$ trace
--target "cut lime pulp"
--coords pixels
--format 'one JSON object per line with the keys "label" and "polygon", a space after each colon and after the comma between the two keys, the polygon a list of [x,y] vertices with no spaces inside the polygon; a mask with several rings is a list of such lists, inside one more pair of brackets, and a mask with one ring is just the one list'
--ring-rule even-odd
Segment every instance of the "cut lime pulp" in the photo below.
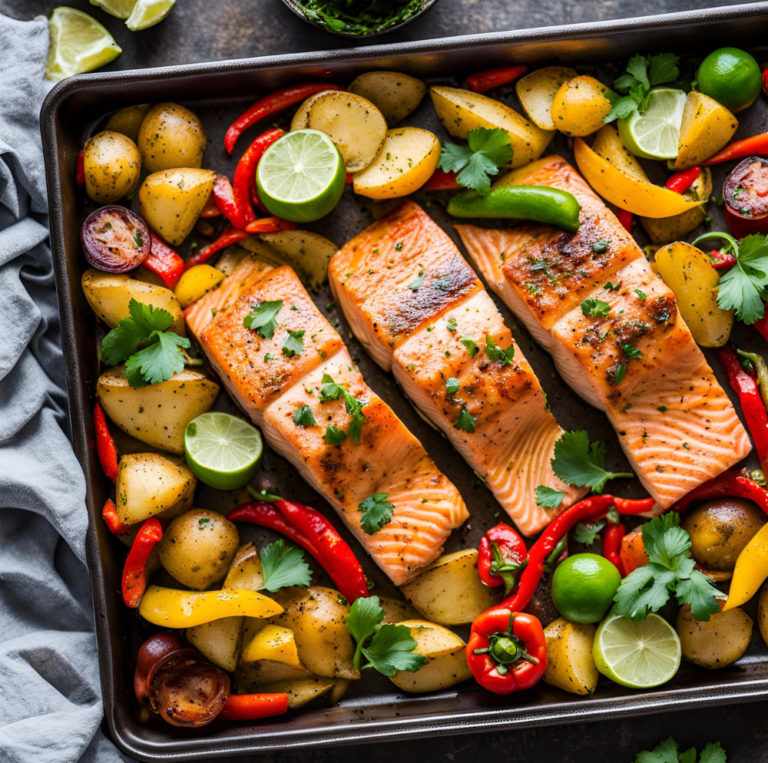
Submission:
{"label": "cut lime pulp", "polygon": [[124,20],[130,16],[137,1],[138,0],[90,0],[91,5],[99,7],[103,10],[111,15]]}
{"label": "cut lime pulp", "polygon": [[212,487],[223,490],[233,490],[243,487],[254,477],[260,465],[263,451],[262,439],[259,431],[249,423],[235,416],[218,412],[208,412],[197,417],[187,426],[184,439],[184,446],[187,463],[194,474],[204,483]]}
{"label": "cut lime pulp", "polygon": [[268,148],[257,167],[257,182],[260,199],[271,213],[288,220],[299,223],[314,221],[326,215],[335,207],[344,191],[346,174],[344,162],[339,150],[326,134],[316,130],[304,129],[287,133]]}
{"label": "cut lime pulp", "polygon": [[139,31],[151,27],[165,19],[174,7],[176,0],[138,0],[126,22],[126,26],[132,31]]}
{"label": "cut lime pulp", "polygon": [[647,109],[642,114],[638,111],[628,118],[618,120],[618,130],[625,147],[633,154],[642,158],[662,160],[673,159],[677,156],[679,135],[686,98],[686,94],[679,89],[660,87],[650,91]]}

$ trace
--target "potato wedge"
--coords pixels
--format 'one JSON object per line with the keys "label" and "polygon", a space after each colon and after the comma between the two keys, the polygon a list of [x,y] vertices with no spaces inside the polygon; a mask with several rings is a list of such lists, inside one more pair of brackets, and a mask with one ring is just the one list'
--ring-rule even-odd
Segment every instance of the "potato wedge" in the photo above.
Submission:
{"label": "potato wedge", "polygon": [[405,74],[391,71],[371,71],[358,76],[348,87],[348,91],[363,97],[373,103],[382,113],[389,127],[393,126],[413,112],[420,104],[426,92],[426,85],[420,80]]}
{"label": "potato wedge", "polygon": [[450,135],[457,138],[466,139],[470,130],[483,126],[488,129],[501,128],[509,133],[514,154],[508,166],[514,168],[523,166],[540,157],[551,141],[556,132],[542,129],[506,105],[484,95],[461,89],[438,86],[429,89],[439,119]]}
{"label": "potato wedge", "polygon": [[478,553],[476,549],[467,549],[441,556],[414,579],[401,586],[400,590],[406,598],[423,616],[440,625],[457,625],[471,623],[477,615],[499,602],[503,589],[489,588],[482,583],[477,572]]}
{"label": "potato wedge", "polygon": [[409,620],[397,624],[409,628],[412,636],[417,643],[414,652],[426,656],[428,663],[415,672],[407,671],[398,671],[389,679],[399,688],[410,693],[424,693],[448,688],[471,677],[471,672],[466,661],[465,642],[453,632],[437,624],[422,620]]}
{"label": "potato wedge", "polygon": [[103,131],[86,142],[84,150],[84,159],[85,189],[89,198],[100,204],[111,204],[121,199],[134,190],[138,184],[142,164],[139,152],[134,142],[120,133]]}
{"label": "potato wedge", "polygon": [[559,618],[544,629],[547,649],[547,665],[544,680],[548,684],[575,694],[587,695],[595,692],[599,675],[593,656],[593,645],[596,629],[593,624],[580,624]]}
{"label": "potato wedge", "polygon": [[173,292],[166,288],[131,279],[128,274],[111,274],[90,268],[82,275],[81,284],[87,301],[98,317],[111,328],[115,328],[122,319],[129,317],[129,305],[132,299],[142,303],[167,310],[175,320],[169,329],[182,337],[186,335],[184,318],[181,307]]}
{"label": "potato wedge", "polygon": [[236,668],[241,647],[243,628],[243,617],[227,617],[185,629],[185,638],[192,646],[196,648],[215,665],[229,672],[233,672]]}
{"label": "potato wedge", "polygon": [[374,161],[363,170],[353,175],[354,190],[357,194],[377,200],[404,197],[417,190],[430,178],[437,168],[441,151],[440,142],[434,134],[420,128],[406,127],[389,130],[384,145]]}
{"label": "potato wedge", "polygon": [[183,440],[185,428],[195,418],[211,408],[221,387],[201,373],[187,369],[158,384],[141,387],[131,387],[125,375],[125,366],[117,366],[100,375],[97,384],[97,394],[104,410],[112,421],[127,433],[151,446],[176,454],[184,454]]}
{"label": "potato wedge", "polygon": [[147,114],[153,106],[149,103],[145,103],[123,108],[112,115],[109,119],[106,125],[105,130],[119,133],[126,136],[135,143],[138,143],[139,130]]}
{"label": "potato wedge", "polygon": [[309,111],[308,127],[326,133],[336,145],[341,153],[348,172],[354,173],[363,169],[374,160],[386,139],[387,125],[385,118],[376,106],[365,98],[348,92],[331,91],[320,95],[311,105]]}
{"label": "potato wedge", "polygon": [[[264,588],[264,576],[258,550],[251,541],[242,545],[238,550],[223,585],[224,588],[259,591]],[[265,626],[266,622],[260,618],[243,617],[242,622],[243,636],[242,643],[246,644]]]}
{"label": "potato wedge", "polygon": [[657,252],[652,267],[675,294],[678,309],[689,328],[697,344],[704,347],[719,347],[726,344],[730,336],[734,321],[734,312],[723,310],[717,305],[717,288],[719,281],[718,271],[712,268],[708,255],[702,251],[685,242],[677,242],[664,247]]}
{"label": "potato wedge", "polygon": [[153,230],[172,246],[180,244],[192,230],[211,193],[217,174],[213,171],[194,168],[182,168],[165,170],[151,174],[144,180],[139,191],[140,214],[149,226]]}
{"label": "potato wedge", "polygon": [[295,709],[306,705],[315,700],[322,698],[327,698],[329,702],[336,686],[342,679],[325,678],[313,676],[314,677],[280,681],[259,687],[259,693],[288,693],[288,709]]}
{"label": "potato wedge", "polygon": [[730,111],[713,99],[693,89],[687,97],[682,120],[678,144],[678,153],[675,163],[675,170],[687,169],[701,163],[715,154],[728,143],[738,127],[738,120]]}
{"label": "potato wedge", "polygon": [[640,164],[638,158],[631,154],[624,146],[617,129],[612,125],[608,124],[599,129],[596,135],[592,147],[593,151],[621,171],[646,183],[651,182],[643,168]]}
{"label": "potato wedge", "polygon": [[118,514],[125,524],[131,525],[157,515],[174,505],[189,493],[193,493],[198,480],[187,466],[175,464],[161,455],[149,453],[144,454],[127,454],[120,458],[116,487],[116,496],[115,505]]}
{"label": "potato wedge", "polygon": [[676,627],[680,640],[683,658],[690,662],[709,669],[718,669],[731,664],[739,659],[747,649],[752,635],[753,621],[742,609],[737,608],[711,615],[709,621],[698,621],[693,617],[690,604],[686,604],[681,609],[678,615]]}
{"label": "potato wedge", "polygon": [[536,70],[517,81],[515,86],[518,98],[528,118],[541,129],[550,130],[556,130],[557,126],[552,117],[552,106],[556,96],[562,85],[578,76],[575,70],[565,67],[554,66]]}
{"label": "potato wedge", "polygon": [[184,309],[218,286],[225,277],[221,271],[207,264],[200,264],[192,267],[184,272],[176,285],[174,292],[182,309]]}
{"label": "potato wedge", "polygon": [[309,112],[312,106],[319,97],[324,94],[339,91],[327,90],[313,95],[306,99],[300,106],[294,115],[291,122],[289,130],[293,131],[301,129],[305,129],[309,127]]}
{"label": "potato wedge", "polygon": [[206,145],[206,134],[200,119],[192,112],[184,107],[174,103],[160,103],[150,109],[140,127],[137,143],[147,174],[177,168],[200,168]]}
{"label": "potato wedge", "polygon": [[419,612],[407,602],[392,598],[382,596],[380,599],[380,605],[386,614],[382,623],[398,623],[407,620],[419,619]]}
{"label": "potato wedge", "polygon": [[279,682],[299,680],[313,678],[312,674],[305,668],[271,660],[262,660],[255,662],[245,662],[241,659],[233,675],[233,682],[236,693],[261,693],[261,687]]}
{"label": "potato wedge", "polygon": [[587,136],[603,128],[603,119],[611,110],[612,106],[607,96],[612,91],[592,76],[580,75],[563,84],[555,95],[551,110],[552,119],[558,130],[569,136]]}

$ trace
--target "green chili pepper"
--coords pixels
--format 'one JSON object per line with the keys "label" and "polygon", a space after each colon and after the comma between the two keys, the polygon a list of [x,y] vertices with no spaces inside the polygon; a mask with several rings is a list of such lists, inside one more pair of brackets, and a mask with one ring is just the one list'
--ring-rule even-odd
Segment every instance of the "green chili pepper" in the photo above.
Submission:
{"label": "green chili pepper", "polygon": [[571,193],[548,187],[532,186],[509,186],[496,187],[483,197],[472,190],[455,196],[450,200],[447,210],[450,215],[461,218],[495,218],[528,220],[552,225],[572,233],[577,232],[580,226],[579,215],[581,208],[577,200]]}
{"label": "green chili pepper", "polygon": [[747,359],[751,362],[756,372],[758,389],[764,405],[768,408],[768,365],[762,357],[756,354],[745,352],[741,350],[737,350],[738,355]]}

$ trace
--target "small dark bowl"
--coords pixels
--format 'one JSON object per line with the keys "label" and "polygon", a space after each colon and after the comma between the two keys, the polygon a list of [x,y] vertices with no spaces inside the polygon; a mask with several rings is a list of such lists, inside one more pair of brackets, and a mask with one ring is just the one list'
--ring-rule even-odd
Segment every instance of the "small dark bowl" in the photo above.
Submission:
{"label": "small dark bowl", "polygon": [[335,31],[316,21],[307,17],[298,3],[293,0],[282,0],[283,3],[295,14],[308,23],[329,33],[343,37],[354,38],[368,38],[390,33],[403,27],[424,14],[436,4],[439,0],[424,0],[423,4],[419,11],[409,18],[390,27],[384,30],[365,34],[359,34],[343,31]]}

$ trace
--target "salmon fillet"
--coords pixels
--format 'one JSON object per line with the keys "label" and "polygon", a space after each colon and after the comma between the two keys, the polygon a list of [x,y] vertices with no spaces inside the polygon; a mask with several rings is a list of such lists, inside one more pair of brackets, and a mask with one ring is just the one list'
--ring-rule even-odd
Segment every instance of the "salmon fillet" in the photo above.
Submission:
{"label": "salmon fillet", "polygon": [[[554,475],[550,463],[555,443],[563,433],[549,410],[541,386],[485,288],[451,240],[418,205],[406,200],[400,207],[347,243],[331,260],[328,268],[332,290],[355,334],[382,368],[392,371],[407,396],[440,429],[485,482],[524,535],[535,534],[584,493],[564,484]],[[566,493],[558,510],[536,506],[536,486],[545,485]],[[491,360],[486,349],[487,336],[499,348],[515,348],[511,361]]]}
{"label": "salmon fillet", "polygon": [[[253,256],[245,258],[224,282],[185,311],[188,326],[237,404],[262,431],[270,446],[290,461],[310,485],[327,499],[375,561],[397,586],[407,581],[441,554],[444,540],[469,517],[464,501],[452,483],[441,473],[421,445],[386,404],[366,385],[338,334],[317,309],[293,270],[286,266],[274,268]],[[357,444],[350,435],[337,446],[324,441],[326,427],[335,426],[347,433],[351,419],[343,399],[321,401],[320,389],[326,374],[363,404],[364,421]],[[394,506],[392,520],[370,536],[361,526],[360,502],[379,492]],[[265,339],[242,323],[255,304],[279,300],[283,301],[273,338]],[[288,330],[303,331],[304,350],[291,358],[281,353]],[[309,406],[318,425],[305,427],[294,423],[294,415],[301,406]]]}
{"label": "salmon fillet", "polygon": [[[660,506],[666,508],[701,483],[711,479],[741,460],[751,449],[750,441],[729,399],[718,382],[677,309],[674,294],[653,271],[636,242],[597,195],[564,159],[553,155],[514,172],[514,184],[548,186],[571,192],[581,204],[581,229],[573,235],[546,226],[530,225],[508,230],[491,230],[469,225],[455,226],[470,256],[492,288],[553,357],[560,374],[582,398],[608,415],[626,454],[643,485]],[[611,306],[607,315],[586,316],[581,305],[588,299],[597,299]],[[596,252],[592,246],[599,241],[610,242],[604,252]]]}

